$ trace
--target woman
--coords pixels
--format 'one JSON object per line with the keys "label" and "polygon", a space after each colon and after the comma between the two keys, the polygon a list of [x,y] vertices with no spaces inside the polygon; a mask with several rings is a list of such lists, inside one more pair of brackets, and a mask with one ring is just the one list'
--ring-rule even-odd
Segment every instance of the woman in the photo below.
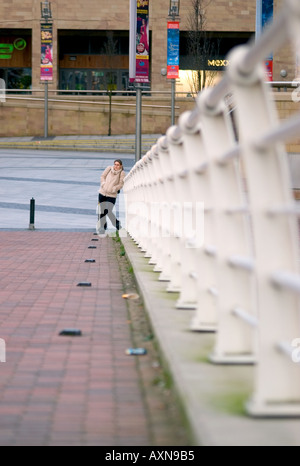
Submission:
{"label": "woman", "polygon": [[118,192],[123,188],[124,182],[125,174],[122,161],[118,159],[114,161],[114,166],[110,166],[105,169],[101,177],[101,182],[99,192],[99,220],[97,226],[97,231],[99,235],[105,235],[105,230],[107,229],[107,225],[106,216],[108,216],[114,227],[118,230],[121,228],[120,221],[114,216],[113,209],[117,199]]}
{"label": "woman", "polygon": [[140,30],[141,37],[140,38],[140,44],[141,42],[144,46],[147,53],[149,52],[148,36],[147,29],[147,24],[145,19],[142,19],[142,24]]}

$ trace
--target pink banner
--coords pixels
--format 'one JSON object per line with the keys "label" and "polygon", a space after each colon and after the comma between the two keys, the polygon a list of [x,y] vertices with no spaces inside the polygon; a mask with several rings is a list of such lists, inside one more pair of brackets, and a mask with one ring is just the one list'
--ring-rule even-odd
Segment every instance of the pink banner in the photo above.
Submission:
{"label": "pink banner", "polygon": [[135,82],[140,83],[149,83],[149,56],[150,52],[149,43],[149,0],[137,0],[137,19],[136,42],[136,73]]}
{"label": "pink banner", "polygon": [[41,58],[40,81],[53,81],[53,41],[52,24],[41,24]]}

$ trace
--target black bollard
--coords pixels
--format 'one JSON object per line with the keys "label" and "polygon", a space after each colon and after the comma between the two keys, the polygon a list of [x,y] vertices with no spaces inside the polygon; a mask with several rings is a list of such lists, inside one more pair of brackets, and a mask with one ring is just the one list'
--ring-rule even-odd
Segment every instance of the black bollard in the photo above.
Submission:
{"label": "black bollard", "polygon": [[30,221],[29,228],[30,230],[34,230],[35,228],[35,201],[33,197],[30,202]]}

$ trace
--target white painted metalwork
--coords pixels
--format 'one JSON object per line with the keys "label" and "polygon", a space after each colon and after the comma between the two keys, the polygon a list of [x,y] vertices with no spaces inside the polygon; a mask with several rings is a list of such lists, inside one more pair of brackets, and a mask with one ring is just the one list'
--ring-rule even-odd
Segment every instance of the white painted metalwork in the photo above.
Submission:
{"label": "white painted metalwork", "polygon": [[[294,199],[285,144],[298,136],[300,127],[300,112],[287,121],[280,122],[270,89],[265,82],[265,70],[262,62],[271,51],[275,52],[289,39],[295,46],[295,53],[299,56],[300,32],[300,0],[287,0],[272,24],[258,40],[234,49],[229,57],[230,64],[222,81],[215,88],[207,89],[199,95],[193,111],[182,114],[177,125],[170,128],[154,147],[131,171],[125,180],[125,189],[128,199],[128,231],[138,245],[148,252],[153,264],[161,271],[160,279],[168,281],[166,291],[178,291],[177,308],[195,307],[190,329],[198,332],[215,331],[215,346],[208,359],[215,364],[242,364],[255,363],[253,395],[245,407],[251,416],[300,416],[300,371],[298,361],[299,350],[293,345],[300,340],[299,209]],[[197,204],[201,204],[205,224],[198,223],[196,229],[185,229],[184,212],[195,220],[198,215]],[[137,202],[145,203],[146,207],[138,212],[137,219],[132,214],[131,205]],[[159,215],[149,214],[154,200],[161,206]],[[142,237],[146,224],[148,232],[155,231],[158,236]]]}

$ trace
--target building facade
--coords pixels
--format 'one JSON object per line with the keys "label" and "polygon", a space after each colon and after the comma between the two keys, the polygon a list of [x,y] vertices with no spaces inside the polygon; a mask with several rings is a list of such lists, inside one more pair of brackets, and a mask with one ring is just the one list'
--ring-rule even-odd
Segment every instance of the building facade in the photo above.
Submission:
{"label": "building facade", "polygon": [[[68,90],[98,90],[116,89],[126,91],[129,86],[129,0],[116,0],[111,4],[105,0],[73,0],[71,3],[65,0],[51,0],[53,32],[53,80],[50,84],[51,89]],[[208,51],[204,57],[196,57],[189,42],[189,35],[194,26],[192,22],[194,0],[181,0],[180,9],[180,68],[181,74],[198,67],[207,71],[222,72],[227,65],[226,56],[232,47],[248,41],[255,32],[256,16],[256,0],[204,0],[199,2],[203,7],[203,28]],[[41,39],[41,0],[3,0],[0,4],[0,78],[4,79],[8,89],[40,89]],[[152,90],[166,90],[170,88],[166,77],[162,76],[161,70],[167,66],[167,19],[169,8],[169,0],[149,0],[150,18],[150,86]],[[291,51],[284,50],[274,57],[273,80],[281,80],[280,71],[284,68],[287,72],[287,79],[291,81],[295,78],[295,60]],[[274,0],[275,15],[283,0]]]}

